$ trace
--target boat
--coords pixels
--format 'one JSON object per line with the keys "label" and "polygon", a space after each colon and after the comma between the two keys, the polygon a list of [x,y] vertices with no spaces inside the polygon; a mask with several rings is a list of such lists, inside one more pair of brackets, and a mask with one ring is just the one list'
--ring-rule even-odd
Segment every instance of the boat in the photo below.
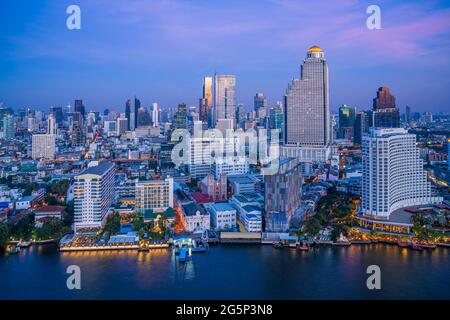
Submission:
{"label": "boat", "polygon": [[30,241],[26,242],[28,241],[20,241],[17,245],[18,247],[23,248],[29,247],[31,244],[31,242]]}
{"label": "boat", "polygon": [[279,242],[278,242],[274,244],[274,248],[278,249],[282,249],[283,247],[283,245]]}
{"label": "boat", "polygon": [[334,245],[341,246],[347,246],[351,245],[351,242],[341,233],[339,237],[336,241],[336,242],[331,243]]}
{"label": "boat", "polygon": [[307,251],[309,250],[309,246],[306,243],[302,242],[298,244],[297,245],[297,249],[301,251]]}
{"label": "boat", "polygon": [[420,243],[420,246],[425,249],[435,249],[436,247],[436,245],[431,243]]}
{"label": "boat", "polygon": [[206,252],[206,248],[202,246],[200,246],[192,248],[192,252],[195,252],[193,253],[198,252],[202,253]]}
{"label": "boat", "polygon": [[423,248],[420,244],[416,243],[412,243],[411,246],[411,248],[412,250],[421,251],[423,250]]}

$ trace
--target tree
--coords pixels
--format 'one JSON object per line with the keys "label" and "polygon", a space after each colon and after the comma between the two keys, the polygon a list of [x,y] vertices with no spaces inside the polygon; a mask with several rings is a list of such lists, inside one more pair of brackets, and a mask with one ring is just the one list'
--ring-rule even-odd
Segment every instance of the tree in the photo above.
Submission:
{"label": "tree", "polygon": [[5,223],[0,223],[0,251],[4,250],[8,244],[9,240],[10,232],[8,225]]}
{"label": "tree", "polygon": [[117,234],[120,230],[120,215],[117,213],[115,213],[108,216],[107,221],[105,225],[104,230],[105,232],[109,232],[109,234],[113,235]]}

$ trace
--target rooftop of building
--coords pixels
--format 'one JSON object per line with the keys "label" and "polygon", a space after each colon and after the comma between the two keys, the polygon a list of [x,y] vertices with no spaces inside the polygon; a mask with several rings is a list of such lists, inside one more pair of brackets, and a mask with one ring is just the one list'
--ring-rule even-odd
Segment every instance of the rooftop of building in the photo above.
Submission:
{"label": "rooftop of building", "polygon": [[85,175],[89,174],[96,175],[101,175],[103,174],[113,167],[114,167],[114,163],[113,163],[109,161],[102,161],[104,162],[100,162],[99,164],[95,166],[89,167],[82,172],[81,175]]}
{"label": "rooftop of building", "polygon": [[227,211],[236,210],[233,206],[228,203],[215,203],[211,206],[217,211]]}

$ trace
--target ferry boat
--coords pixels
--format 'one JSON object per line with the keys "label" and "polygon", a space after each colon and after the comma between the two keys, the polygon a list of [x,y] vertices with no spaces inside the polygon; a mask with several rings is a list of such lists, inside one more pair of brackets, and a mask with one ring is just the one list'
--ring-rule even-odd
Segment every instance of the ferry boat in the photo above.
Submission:
{"label": "ferry boat", "polygon": [[422,248],[427,249],[435,249],[436,247],[436,245],[431,243],[424,242],[419,244]]}
{"label": "ferry boat", "polygon": [[303,242],[299,242],[301,243],[297,244],[297,249],[301,251],[307,251],[309,250],[309,246],[305,243]]}
{"label": "ferry boat", "polygon": [[283,247],[283,245],[279,242],[278,242],[273,245],[274,247],[274,248],[278,249],[282,249]]}
{"label": "ferry boat", "polygon": [[29,241],[21,241],[16,245],[21,248],[26,248],[30,246],[31,244],[31,242]]}
{"label": "ferry boat", "polygon": [[421,251],[423,250],[423,248],[420,244],[416,243],[412,243],[411,246],[411,248],[412,250]]}
{"label": "ferry boat", "polygon": [[333,245],[342,246],[347,246],[351,245],[351,242],[341,233],[339,237],[336,241],[336,242],[333,243]]}

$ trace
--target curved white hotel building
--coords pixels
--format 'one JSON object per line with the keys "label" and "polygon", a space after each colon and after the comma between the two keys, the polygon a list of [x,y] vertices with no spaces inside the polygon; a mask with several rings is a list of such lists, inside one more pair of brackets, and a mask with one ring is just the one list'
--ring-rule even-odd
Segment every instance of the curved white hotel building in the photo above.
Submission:
{"label": "curved white hotel building", "polygon": [[398,209],[413,206],[426,205],[439,202],[440,198],[431,196],[431,186],[419,155],[419,150],[416,144],[416,135],[408,133],[404,128],[391,128],[389,129],[371,129],[370,133],[363,137],[362,152],[363,175],[362,180],[362,198],[361,213],[372,218],[388,220],[391,214]]}

